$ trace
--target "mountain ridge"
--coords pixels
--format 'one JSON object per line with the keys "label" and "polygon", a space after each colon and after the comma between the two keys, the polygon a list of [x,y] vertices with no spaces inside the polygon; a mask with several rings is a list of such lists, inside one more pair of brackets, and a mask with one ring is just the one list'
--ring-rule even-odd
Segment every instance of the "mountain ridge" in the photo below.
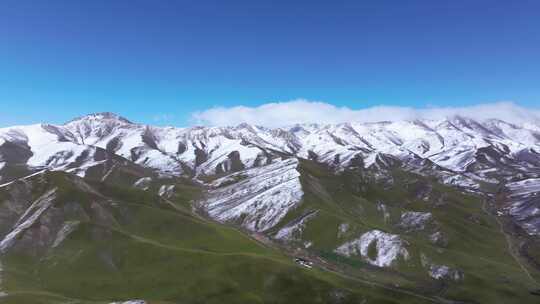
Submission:
{"label": "mountain ridge", "polygon": [[[84,177],[88,170],[105,172],[124,159],[142,168],[138,171],[148,169],[165,176],[183,176],[203,180],[206,176],[221,175],[272,163],[276,158],[291,157],[314,160],[339,171],[360,164],[365,168],[375,167],[379,168],[398,163],[407,170],[436,177],[443,183],[460,187],[469,191],[481,191],[486,184],[494,187],[499,184],[540,177],[540,128],[533,124],[514,125],[495,118],[480,122],[463,116],[455,116],[441,120],[386,121],[377,123],[297,124],[288,127],[270,128],[243,123],[232,127],[207,127],[199,126],[186,128],[160,127],[135,123],[114,113],[101,112],[75,118],[63,125],[38,124],[0,129],[0,182],[7,182],[10,178],[22,176],[20,172],[10,176],[6,171],[34,172],[41,169],[66,170]],[[534,231],[540,231],[540,224],[534,224]],[[537,221],[533,211],[533,222]]]}
{"label": "mountain ridge", "polygon": [[[458,116],[443,120],[421,120],[369,123],[311,124],[296,124],[290,127],[268,128],[244,123],[231,127],[191,127],[187,128],[161,127],[134,123],[114,113],[104,112],[78,117],[62,125],[39,124],[4,128],[0,129],[0,143],[9,142],[33,146],[34,165],[42,165],[54,169],[54,165],[47,161],[55,154],[67,151],[72,154],[68,147],[62,148],[41,160],[36,160],[35,154],[47,144],[65,143],[76,150],[74,145],[100,148],[163,173],[178,175],[186,174],[186,167],[196,174],[214,174],[217,168],[232,160],[227,156],[236,150],[241,161],[249,166],[260,162],[267,152],[276,151],[307,159],[316,157],[318,161],[338,167],[347,167],[354,158],[361,158],[366,167],[372,165],[379,153],[395,156],[399,160],[419,158],[429,160],[446,169],[460,173],[471,173],[470,166],[477,161],[480,153],[513,158],[513,162],[527,166],[526,155],[540,152],[540,128],[534,125],[518,126],[499,120],[491,119],[481,123],[468,118]],[[483,161],[495,161],[484,156]],[[487,154],[481,149],[490,150]],[[522,154],[518,159],[514,156]]]}

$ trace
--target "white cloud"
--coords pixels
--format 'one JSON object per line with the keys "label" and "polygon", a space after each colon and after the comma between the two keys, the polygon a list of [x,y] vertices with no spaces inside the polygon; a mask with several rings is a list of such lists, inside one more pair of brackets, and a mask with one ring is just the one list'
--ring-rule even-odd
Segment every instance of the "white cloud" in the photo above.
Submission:
{"label": "white cloud", "polygon": [[452,116],[459,115],[480,120],[495,118],[514,123],[540,121],[540,109],[530,109],[522,107],[512,102],[501,102],[481,104],[463,107],[432,107],[420,108],[389,106],[377,106],[360,109],[353,109],[346,107],[338,107],[328,103],[301,99],[291,101],[267,103],[256,107],[239,106],[229,107],[215,107],[203,111],[192,113],[191,118],[192,122],[199,125],[221,126],[234,125],[241,123],[247,123],[272,127],[291,125],[297,123],[326,123],[390,121],[420,119],[441,119]]}

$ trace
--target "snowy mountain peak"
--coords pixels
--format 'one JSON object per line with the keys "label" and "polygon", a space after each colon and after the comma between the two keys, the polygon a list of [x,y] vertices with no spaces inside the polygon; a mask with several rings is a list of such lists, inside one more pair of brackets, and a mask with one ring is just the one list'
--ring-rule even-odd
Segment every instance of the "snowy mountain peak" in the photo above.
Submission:
{"label": "snowy mountain peak", "polygon": [[117,114],[110,112],[102,112],[98,113],[93,113],[75,118],[64,124],[67,125],[79,122],[92,122],[115,121],[120,123],[129,124],[134,124],[131,121]]}

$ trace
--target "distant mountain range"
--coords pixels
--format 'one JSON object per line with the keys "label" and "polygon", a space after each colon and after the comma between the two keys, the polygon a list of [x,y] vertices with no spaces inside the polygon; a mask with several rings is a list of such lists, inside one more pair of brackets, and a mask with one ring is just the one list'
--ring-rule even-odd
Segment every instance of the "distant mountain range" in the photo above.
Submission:
{"label": "distant mountain range", "polygon": [[[0,251],[3,255],[0,287],[13,302],[46,291],[53,302],[71,298],[80,301],[109,302],[139,298],[152,303],[201,302],[211,302],[212,287],[187,297],[188,290],[175,292],[166,285],[174,281],[165,274],[158,292],[152,293],[151,282],[130,274],[131,263],[146,263],[151,256],[130,256],[129,249],[177,260],[179,272],[191,263],[211,267],[220,275],[207,277],[211,269],[190,275],[199,283],[206,282],[224,294],[230,288],[230,301],[279,302],[294,298],[301,302],[358,303],[362,301],[468,303],[531,303],[540,299],[531,294],[540,276],[540,125],[525,123],[518,125],[496,120],[478,121],[461,116],[444,119],[370,123],[306,124],[275,128],[244,124],[228,127],[158,127],[134,123],[113,113],[97,113],[74,119],[62,125],[42,124],[0,128]],[[234,275],[230,286],[222,281],[230,270],[213,256],[242,253],[236,260],[245,267],[268,269],[268,275],[248,273]],[[321,277],[289,265],[286,256],[301,256],[323,271]],[[203,251],[204,262],[170,253],[179,250]],[[151,269],[137,268],[140,273],[160,277],[160,263]],[[124,279],[145,287],[135,291],[116,281]],[[267,292],[278,294],[279,286],[289,284],[286,294],[267,299]],[[79,270],[85,277],[68,282],[57,276],[73,276]],[[375,283],[372,291],[362,292],[356,284]],[[285,282],[288,271],[304,283]],[[296,284],[307,290],[320,286],[320,292],[294,291]],[[113,277],[102,290],[98,282],[109,275]],[[37,273],[38,280],[25,282],[24,277]],[[250,254],[263,259],[265,263],[251,261]],[[184,229],[192,229],[193,237],[185,235]],[[119,247],[107,245],[107,241],[116,241]],[[390,290],[399,296],[383,296]],[[248,277],[259,283],[244,282]]]}
{"label": "distant mountain range", "polygon": [[[455,117],[444,120],[424,120],[374,123],[346,123],[333,125],[315,124],[300,124],[289,127],[271,129],[253,125],[243,124],[233,127],[196,127],[188,128],[156,127],[133,123],[123,117],[110,113],[99,113],[77,118],[63,125],[41,124],[0,129],[1,143],[13,144],[31,156],[26,160],[29,167],[44,167],[56,169],[74,162],[74,158],[92,158],[93,152],[102,149],[164,174],[197,176],[234,171],[230,166],[234,158],[243,168],[260,165],[277,153],[308,159],[313,159],[337,168],[345,168],[355,161],[361,161],[365,167],[376,165],[378,159],[385,155],[406,162],[424,160],[445,169],[460,173],[475,174],[482,178],[489,178],[488,167],[507,166],[515,170],[526,170],[539,165],[537,156],[540,149],[540,126],[533,124],[516,125],[493,119],[481,122],[461,117]],[[3,146],[3,154],[8,154],[9,148]],[[4,155],[4,163],[10,163],[8,156]]]}

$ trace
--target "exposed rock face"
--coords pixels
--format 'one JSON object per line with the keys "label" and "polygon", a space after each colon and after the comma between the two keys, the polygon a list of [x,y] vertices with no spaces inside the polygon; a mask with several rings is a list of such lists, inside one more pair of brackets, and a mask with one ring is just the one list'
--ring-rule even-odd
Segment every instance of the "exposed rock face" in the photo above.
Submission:
{"label": "exposed rock face", "polygon": [[[24,235],[28,238],[34,239],[37,241],[44,241],[44,239],[48,239],[49,229],[44,229],[34,230],[35,234],[41,234],[35,238],[30,234],[25,234],[25,232],[33,226],[47,209],[52,206],[52,203],[56,196],[56,188],[47,192],[32,204],[19,219],[15,224],[12,229],[0,242],[0,253],[6,253],[20,236]],[[25,239],[20,241],[25,242]]]}
{"label": "exposed rock face", "polygon": [[[88,184],[77,176],[60,173],[43,172],[26,179],[18,180],[1,188],[1,194],[4,199],[0,205],[0,211],[7,217],[0,217],[0,254],[23,254],[34,257],[41,257],[51,249],[58,247],[74,232],[84,223],[92,221],[98,225],[112,225],[116,222],[113,217],[110,202],[98,193]],[[51,184],[59,186],[53,188]]]}
{"label": "exposed rock face", "polygon": [[[350,256],[359,255],[370,264],[382,267],[389,267],[396,263],[399,258],[409,259],[409,253],[405,247],[407,243],[399,237],[401,236],[383,232],[378,230],[372,230],[365,233],[358,239],[346,243],[335,249],[336,253],[346,256]],[[375,248],[375,252],[369,252],[369,247]]]}

